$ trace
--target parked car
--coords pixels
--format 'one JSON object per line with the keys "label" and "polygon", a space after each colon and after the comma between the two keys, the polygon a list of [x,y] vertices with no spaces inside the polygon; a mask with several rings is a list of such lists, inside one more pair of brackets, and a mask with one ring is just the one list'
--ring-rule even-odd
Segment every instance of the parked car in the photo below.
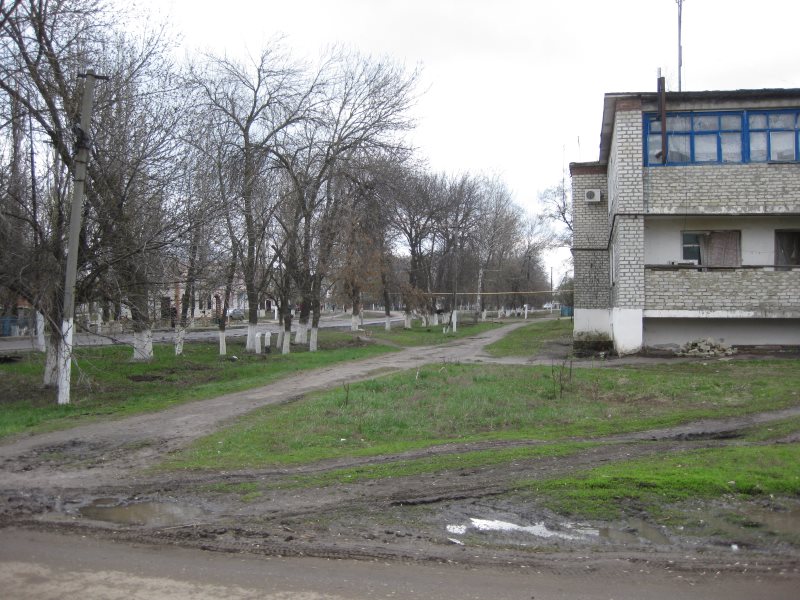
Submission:
{"label": "parked car", "polygon": [[245,311],[239,307],[235,309],[229,309],[228,315],[231,320],[237,320],[241,321],[246,318]]}

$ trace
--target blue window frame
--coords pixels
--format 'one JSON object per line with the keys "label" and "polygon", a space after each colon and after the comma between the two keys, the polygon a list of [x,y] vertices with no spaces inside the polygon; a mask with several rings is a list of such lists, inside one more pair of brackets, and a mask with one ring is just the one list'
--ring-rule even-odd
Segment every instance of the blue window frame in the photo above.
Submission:
{"label": "blue window frame", "polygon": [[666,133],[667,137],[667,163],[662,162],[662,128],[659,115],[651,113],[644,114],[644,162],[646,166],[735,163],[800,161],[800,109],[783,110],[707,112],[675,112],[667,113]]}

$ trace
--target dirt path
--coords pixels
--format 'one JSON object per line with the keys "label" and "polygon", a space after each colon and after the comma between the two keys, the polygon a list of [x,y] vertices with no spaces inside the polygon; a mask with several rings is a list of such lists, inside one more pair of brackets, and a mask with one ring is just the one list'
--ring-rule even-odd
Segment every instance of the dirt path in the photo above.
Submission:
{"label": "dirt path", "polygon": [[[239,472],[151,474],[142,470],[238,416],[264,405],[290,400],[306,393],[396,370],[443,362],[513,362],[489,357],[481,348],[526,323],[522,321],[440,347],[407,349],[392,354],[304,373],[257,389],[179,406],[159,413],[81,426],[70,430],[18,438],[0,446],[0,493],[5,500],[0,511],[0,524],[15,524],[52,532],[79,532],[92,537],[249,554],[449,562],[542,569],[563,574],[606,569],[617,575],[643,564],[696,577],[707,570],[741,572],[746,550],[746,571],[757,577],[779,576],[781,581],[799,581],[797,550],[773,541],[732,552],[729,538],[683,539],[639,521],[604,525],[567,523],[537,505],[534,497],[519,493],[519,480],[532,480],[637,457],[736,443],[736,431],[751,425],[800,415],[800,408],[731,419],[710,420],[676,427],[594,439],[592,447],[571,455],[514,461],[501,467],[462,469],[398,479],[389,477],[321,488],[296,485],[295,478],[345,467],[396,462],[437,454],[543,443],[536,440],[445,445],[397,455],[333,460],[296,468],[248,470]],[[609,361],[575,361],[575,365],[611,366],[652,361],[635,358]],[[560,356],[558,347],[547,356],[523,361],[550,364]],[[502,523],[501,530],[477,530],[481,523]],[[254,493],[247,497],[236,491],[241,484]]]}

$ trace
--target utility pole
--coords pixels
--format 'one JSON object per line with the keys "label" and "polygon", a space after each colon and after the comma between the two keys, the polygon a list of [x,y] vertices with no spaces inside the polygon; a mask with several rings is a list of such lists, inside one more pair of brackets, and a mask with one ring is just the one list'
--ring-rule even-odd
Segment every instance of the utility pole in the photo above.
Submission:
{"label": "utility pole", "polygon": [[79,76],[85,78],[82,100],[80,122],[73,127],[76,150],[73,196],[70,217],[62,322],[62,335],[58,365],[58,405],[70,403],[70,387],[71,361],[73,342],[75,302],[75,289],[77,273],[78,250],[85,189],[85,183],[90,146],[91,116],[93,106],[95,81],[106,77],[98,77],[92,69],[88,69],[85,75]]}
{"label": "utility pole", "polygon": [[676,0],[678,7],[678,92],[682,91],[682,5],[684,0]]}

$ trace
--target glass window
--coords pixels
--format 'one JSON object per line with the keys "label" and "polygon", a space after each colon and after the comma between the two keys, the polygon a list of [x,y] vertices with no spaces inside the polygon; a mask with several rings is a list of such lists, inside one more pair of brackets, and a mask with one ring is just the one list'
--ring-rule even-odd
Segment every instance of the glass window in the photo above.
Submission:
{"label": "glass window", "polygon": [[720,136],[722,151],[722,162],[742,162],[741,133],[722,133]]}
{"label": "glass window", "polygon": [[719,129],[719,119],[717,115],[709,116],[694,116],[694,131],[715,131]]}
{"label": "glass window", "polygon": [[695,151],[694,160],[697,162],[717,162],[717,134],[705,134],[695,136]]}
{"label": "glass window", "polygon": [[781,266],[796,266],[800,265],[800,231],[775,231],[775,264]]}
{"label": "glass window", "polygon": [[668,137],[668,161],[671,162],[683,163],[690,162],[690,137],[687,135],[682,135],[680,136],[674,135]]}
{"label": "glass window", "polygon": [[[690,112],[667,114],[667,164],[692,164],[782,161],[800,161],[800,109],[789,109],[749,111]],[[648,147],[644,159],[648,165],[665,165],[660,154],[661,135],[659,116],[653,113],[644,116],[645,143]]]}
{"label": "glass window", "polygon": [[769,128],[793,129],[795,124],[795,118],[794,114],[770,114],[768,117]]}
{"label": "glass window", "polygon": [[792,131],[770,131],[770,160],[781,161],[791,161],[795,160],[795,133]]}
{"label": "glass window", "polygon": [[726,130],[732,130],[737,131],[741,130],[741,122],[742,120],[740,115],[722,115],[721,118],[721,129]]}
{"label": "glass window", "polygon": [[667,116],[667,131],[691,131],[691,118],[688,116]]}
{"label": "glass window", "polygon": [[648,155],[647,159],[649,164],[660,163],[662,162],[662,158],[661,154],[662,150],[661,143],[661,135],[651,135],[648,136]]}
{"label": "glass window", "polygon": [[767,161],[767,136],[766,132],[751,132],[749,141],[750,151],[750,160],[755,161]]}
{"label": "glass window", "polygon": [[767,126],[767,120],[766,115],[760,114],[753,115],[749,115],[749,129],[765,129]]}
{"label": "glass window", "polygon": [[696,261],[699,265],[700,257],[700,233],[682,232],[682,259],[685,261]]}

